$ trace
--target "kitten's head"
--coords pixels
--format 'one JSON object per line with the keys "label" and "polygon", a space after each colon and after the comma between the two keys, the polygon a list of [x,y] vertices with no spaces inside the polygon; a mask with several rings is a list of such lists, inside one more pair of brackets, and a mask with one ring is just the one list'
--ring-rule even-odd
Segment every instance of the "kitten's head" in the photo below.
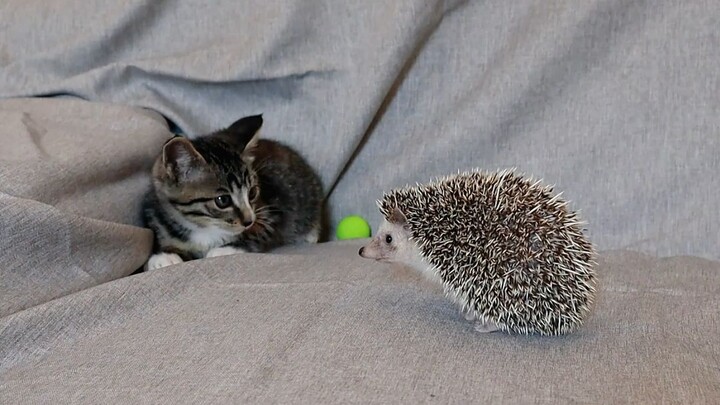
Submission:
{"label": "kitten's head", "polygon": [[214,227],[239,233],[252,225],[256,219],[256,209],[260,195],[257,173],[252,168],[252,150],[257,142],[257,133],[263,121],[260,115],[242,118],[226,129],[192,140],[182,137],[175,137],[166,143],[153,168],[153,184],[159,197],[173,206],[189,221],[203,227]]}

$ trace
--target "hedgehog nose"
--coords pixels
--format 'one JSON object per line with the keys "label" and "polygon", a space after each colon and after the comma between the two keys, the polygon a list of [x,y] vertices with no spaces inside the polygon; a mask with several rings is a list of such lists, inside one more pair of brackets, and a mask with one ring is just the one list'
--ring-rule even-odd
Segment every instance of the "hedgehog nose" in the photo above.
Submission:
{"label": "hedgehog nose", "polygon": [[359,250],[358,254],[361,256],[362,256],[364,251],[364,247],[361,247]]}

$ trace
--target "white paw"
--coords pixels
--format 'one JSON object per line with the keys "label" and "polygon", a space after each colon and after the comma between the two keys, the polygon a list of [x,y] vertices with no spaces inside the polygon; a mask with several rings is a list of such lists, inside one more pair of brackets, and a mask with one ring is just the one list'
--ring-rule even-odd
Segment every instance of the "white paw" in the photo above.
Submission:
{"label": "white paw", "polygon": [[477,321],[474,326],[475,331],[479,332],[480,333],[489,333],[494,332],[499,330],[498,326],[495,323],[491,322],[487,322]]}
{"label": "white paw", "polygon": [[315,228],[309,232],[305,235],[304,239],[306,243],[314,244],[318,242],[319,238],[319,233],[320,233],[319,229]]}
{"label": "white paw", "polygon": [[159,253],[151,256],[148,261],[146,265],[146,270],[153,270],[177,264],[183,263],[183,259],[179,255],[172,253]]}
{"label": "white paw", "polygon": [[208,251],[205,257],[207,258],[224,256],[242,253],[244,253],[244,250],[234,247],[226,246],[224,247],[219,247],[211,249]]}

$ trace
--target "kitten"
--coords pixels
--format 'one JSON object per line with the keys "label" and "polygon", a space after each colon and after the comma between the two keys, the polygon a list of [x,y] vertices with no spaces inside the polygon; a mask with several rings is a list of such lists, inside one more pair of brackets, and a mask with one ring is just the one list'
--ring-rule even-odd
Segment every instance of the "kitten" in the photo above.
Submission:
{"label": "kitten", "polygon": [[146,226],[152,229],[155,235],[154,253],[147,262],[146,269],[150,270],[199,258],[220,256],[243,252],[265,252],[280,245],[303,242],[316,243],[319,237],[323,194],[320,178],[298,153],[278,142],[258,139],[257,134],[263,122],[261,115],[242,118],[223,130],[191,140],[180,136],[171,139],[164,146],[152,169],[152,186],[144,198],[143,217]]}

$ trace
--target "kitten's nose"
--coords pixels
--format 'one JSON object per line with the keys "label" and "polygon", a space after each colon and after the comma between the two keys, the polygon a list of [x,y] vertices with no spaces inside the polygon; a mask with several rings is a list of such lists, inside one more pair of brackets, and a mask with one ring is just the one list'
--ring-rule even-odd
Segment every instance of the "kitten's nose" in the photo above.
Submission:
{"label": "kitten's nose", "polygon": [[243,218],[242,223],[244,227],[248,227],[252,225],[254,221],[253,221],[250,219],[244,219]]}
{"label": "kitten's nose", "polygon": [[359,250],[358,254],[361,256],[362,256],[364,251],[364,247],[361,247]]}

